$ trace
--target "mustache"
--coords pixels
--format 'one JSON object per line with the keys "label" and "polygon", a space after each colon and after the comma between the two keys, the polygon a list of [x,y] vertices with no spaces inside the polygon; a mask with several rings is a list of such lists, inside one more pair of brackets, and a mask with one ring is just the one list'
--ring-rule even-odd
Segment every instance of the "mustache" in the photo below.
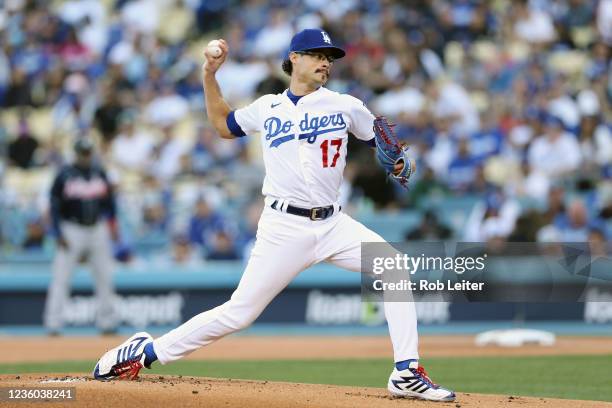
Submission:
{"label": "mustache", "polygon": [[314,72],[316,73],[320,73],[320,72],[324,73],[329,76],[330,72],[329,69],[321,68],[318,69]]}

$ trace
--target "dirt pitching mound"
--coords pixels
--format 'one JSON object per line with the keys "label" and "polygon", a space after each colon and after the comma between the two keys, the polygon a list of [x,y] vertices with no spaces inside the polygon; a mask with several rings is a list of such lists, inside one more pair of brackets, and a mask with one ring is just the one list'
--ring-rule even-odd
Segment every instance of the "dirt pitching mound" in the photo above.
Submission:
{"label": "dirt pitching mound", "polygon": [[420,408],[448,406],[465,408],[474,407],[553,407],[557,408],[596,407],[612,407],[612,403],[525,397],[459,393],[455,403],[444,404],[413,400],[391,398],[385,389],[379,388],[336,386],[324,385],[208,378],[146,375],[135,381],[123,381],[103,382],[95,381],[82,374],[73,375],[0,375],[0,387],[7,388],[75,387],[75,401],[68,404],[64,401],[54,402],[49,401],[42,405],[38,402],[0,402],[1,407],[8,406],[31,407],[35,408],[68,406],[74,408],[127,406],[144,407],[226,407],[230,408],[259,407],[265,408],[290,407],[338,407],[355,408],[416,407]]}

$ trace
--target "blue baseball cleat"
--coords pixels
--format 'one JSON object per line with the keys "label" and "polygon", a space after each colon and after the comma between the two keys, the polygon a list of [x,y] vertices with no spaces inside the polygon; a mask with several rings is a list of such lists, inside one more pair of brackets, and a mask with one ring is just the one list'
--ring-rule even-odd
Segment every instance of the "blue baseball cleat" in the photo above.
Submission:
{"label": "blue baseball cleat", "polygon": [[118,379],[133,380],[137,378],[140,371],[144,366],[145,356],[144,349],[147,344],[154,340],[147,332],[139,332],[132,336],[122,344],[106,352],[100,359],[94,368],[93,375],[96,380],[109,380]]}

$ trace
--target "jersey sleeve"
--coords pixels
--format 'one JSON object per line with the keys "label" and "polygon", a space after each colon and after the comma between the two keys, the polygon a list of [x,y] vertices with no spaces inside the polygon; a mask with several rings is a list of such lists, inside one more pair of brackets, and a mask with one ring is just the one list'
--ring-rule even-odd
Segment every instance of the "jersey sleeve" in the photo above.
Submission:
{"label": "jersey sleeve", "polygon": [[235,118],[235,111],[231,111],[228,115],[226,119],[226,124],[231,133],[236,137],[241,137],[246,136],[246,134],[242,129],[240,125],[237,122]]}
{"label": "jersey sleeve", "polygon": [[62,232],[60,226],[62,203],[63,205],[63,192],[65,181],[65,170],[62,169],[55,178],[52,185],[50,193],[50,207],[51,229],[54,236],[58,237],[62,236]]}
{"label": "jersey sleeve", "polygon": [[259,115],[261,98],[259,98],[250,104],[244,107],[231,112],[228,116],[227,121],[228,127],[234,136],[240,137],[257,132],[258,130],[260,113]]}
{"label": "jersey sleeve", "polygon": [[117,212],[115,194],[114,187],[110,181],[106,173],[103,169],[100,169],[100,174],[107,186],[107,190],[108,192],[106,196],[102,201],[103,212],[105,212],[110,220],[115,220]]}
{"label": "jersey sleeve", "polygon": [[364,103],[356,98],[349,96],[349,100],[351,124],[349,130],[353,134],[360,140],[371,143],[370,140],[374,139],[373,124],[375,117],[369,110]]}

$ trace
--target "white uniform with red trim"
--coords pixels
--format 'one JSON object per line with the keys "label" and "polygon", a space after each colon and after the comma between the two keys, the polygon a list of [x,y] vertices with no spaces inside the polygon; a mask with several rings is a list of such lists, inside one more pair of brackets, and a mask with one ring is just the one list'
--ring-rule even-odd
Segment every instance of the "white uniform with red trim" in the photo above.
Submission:
{"label": "white uniform with red trim", "polygon": [[[281,291],[303,270],[319,262],[329,262],[342,268],[359,272],[361,268],[361,242],[383,242],[380,236],[340,211],[338,200],[346,159],[348,132],[367,142],[373,138],[373,116],[361,101],[351,96],[337,93],[321,87],[317,91],[302,97],[294,104],[287,93],[262,96],[251,104],[230,114],[241,131],[252,137],[261,137],[266,174],[262,190],[266,200],[266,206],[260,219],[254,248],[239,285],[229,301],[213,309],[195,316],[184,324],[155,340],[153,345],[160,362],[164,364],[178,359],[197,349],[233,332],[249,326],[277,294]],[[418,359],[417,344],[416,313],[414,303],[385,303],[385,312],[393,345],[395,361]],[[333,205],[334,211],[330,217],[320,220],[287,213],[287,206],[310,208]]]}

